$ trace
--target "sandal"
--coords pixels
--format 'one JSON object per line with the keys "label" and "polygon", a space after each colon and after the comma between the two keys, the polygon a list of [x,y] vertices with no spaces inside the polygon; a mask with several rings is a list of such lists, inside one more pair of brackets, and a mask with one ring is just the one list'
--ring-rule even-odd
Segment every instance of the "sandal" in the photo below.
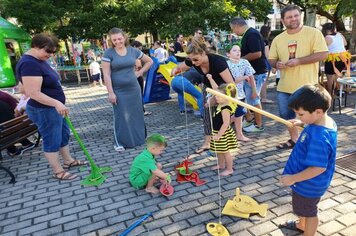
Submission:
{"label": "sandal", "polygon": [[74,174],[72,174],[70,173],[63,170],[63,171],[56,173],[53,174],[53,178],[61,180],[72,180],[76,178],[78,176]]}
{"label": "sandal", "polygon": [[289,139],[287,142],[283,143],[280,144],[275,147],[278,149],[285,150],[289,149],[293,149],[294,145],[295,147],[295,142],[293,140]]}
{"label": "sandal", "polygon": [[206,151],[210,150],[210,148],[202,147],[199,148],[195,150],[195,154],[200,154]]}
{"label": "sandal", "polygon": [[299,233],[303,233],[304,231],[298,228],[297,227],[297,222],[293,220],[289,220],[287,221],[283,224],[279,224],[278,227],[278,228],[283,229],[283,228],[299,232]]}
{"label": "sandal", "polygon": [[75,160],[69,164],[63,164],[63,169],[64,169],[68,170],[70,167],[82,166],[88,164],[88,162],[86,161]]}

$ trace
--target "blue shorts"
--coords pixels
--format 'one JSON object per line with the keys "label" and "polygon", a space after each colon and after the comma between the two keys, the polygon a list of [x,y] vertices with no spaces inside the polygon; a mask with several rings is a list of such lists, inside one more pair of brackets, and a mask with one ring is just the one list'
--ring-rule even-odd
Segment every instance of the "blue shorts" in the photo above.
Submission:
{"label": "blue shorts", "polygon": [[95,81],[97,82],[101,79],[101,75],[99,72],[98,74],[92,75],[91,79],[93,80],[91,81]]}
{"label": "blue shorts", "polygon": [[266,80],[267,78],[267,73],[263,73],[265,74],[255,74],[254,76],[256,83],[256,89],[258,96],[257,98],[253,99],[251,97],[252,93],[252,89],[248,82],[244,82],[244,88],[246,96],[246,101],[248,104],[253,106],[261,104],[260,97],[259,97],[261,90],[262,86]]}
{"label": "blue shorts", "polygon": [[294,111],[289,108],[288,107],[288,100],[291,95],[292,94],[281,92],[277,92],[277,98],[279,109],[279,113],[280,117],[286,120],[295,119],[296,117],[296,115]]}
{"label": "blue shorts", "polygon": [[57,112],[55,108],[40,108],[27,105],[26,108],[26,112],[28,116],[36,125],[41,136],[43,141],[42,148],[44,152],[58,152],[61,147],[68,145],[69,141],[70,131],[68,126],[63,117]]}
{"label": "blue shorts", "polygon": [[[240,117],[246,114],[247,113],[247,109],[245,107],[238,105],[236,109],[235,114],[234,116],[236,117]],[[240,101],[244,102],[245,100],[246,99],[241,99]]]}

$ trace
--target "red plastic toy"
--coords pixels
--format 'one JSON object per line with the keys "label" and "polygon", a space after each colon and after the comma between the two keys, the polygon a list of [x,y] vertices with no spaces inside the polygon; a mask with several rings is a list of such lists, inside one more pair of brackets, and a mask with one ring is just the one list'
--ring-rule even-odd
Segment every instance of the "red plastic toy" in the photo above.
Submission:
{"label": "red plastic toy", "polygon": [[184,182],[193,182],[198,186],[202,185],[206,183],[206,181],[200,179],[198,173],[193,171],[189,169],[189,166],[193,164],[193,162],[189,161],[187,157],[184,161],[175,168],[177,171],[177,182],[181,183]]}

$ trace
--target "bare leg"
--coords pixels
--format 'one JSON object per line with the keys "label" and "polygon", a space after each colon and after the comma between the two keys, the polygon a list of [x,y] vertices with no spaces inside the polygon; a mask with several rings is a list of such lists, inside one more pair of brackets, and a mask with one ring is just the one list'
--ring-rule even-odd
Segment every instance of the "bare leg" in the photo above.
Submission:
{"label": "bare leg", "polygon": [[233,172],[233,158],[230,152],[223,153],[224,157],[226,164],[226,169],[221,173],[219,174],[222,176],[227,176],[232,174]]}
{"label": "bare leg", "polygon": [[159,193],[159,190],[154,186],[153,186],[157,179],[157,176],[156,175],[152,175],[146,186],[145,191],[150,193],[157,194]]}
{"label": "bare leg", "polygon": [[246,120],[246,121],[250,121],[249,122],[253,119],[253,116],[251,112],[249,112],[251,111],[247,109],[247,113],[245,114]]}
{"label": "bare leg", "polygon": [[210,169],[212,170],[223,169],[225,169],[226,164],[225,159],[224,153],[217,153],[218,163],[219,164],[214,166]]}
{"label": "bare leg", "polygon": [[[254,113],[255,117],[255,121],[257,125],[257,126],[262,127],[263,123],[262,125],[262,115],[256,112]],[[262,105],[260,104],[256,105],[255,106],[255,107],[261,109],[262,111]]]}
{"label": "bare leg", "polygon": [[74,161],[75,161],[72,157],[69,150],[69,145],[65,145],[67,146],[61,147],[59,151],[63,159],[64,163],[65,164],[69,165],[70,164]]}
{"label": "bare leg", "polygon": [[261,88],[260,96],[261,100],[262,102],[262,100],[266,100],[267,98],[267,86],[268,82],[267,82],[269,77],[270,71],[269,71],[266,79]]}
{"label": "bare leg", "polygon": [[210,144],[211,136],[209,135],[205,135],[204,139],[204,143],[202,144],[201,148],[210,148]]}
{"label": "bare leg", "polygon": [[59,153],[57,152],[44,152],[44,154],[49,163],[52,168],[54,173],[59,173],[64,171],[63,166],[62,168],[61,164],[59,160]]}
{"label": "bare leg", "polygon": [[250,139],[245,136],[244,135],[242,131],[242,120],[243,116],[239,116],[241,117],[234,117],[235,129],[237,139],[241,141],[249,141],[252,139]]}
{"label": "bare leg", "polygon": [[331,96],[332,95],[333,95],[332,87],[334,82],[336,79],[336,75],[326,75],[327,79],[327,90]]}
{"label": "bare leg", "polygon": [[[153,174],[151,178],[148,182],[146,186],[146,187],[145,191],[151,193],[155,194],[159,193],[159,190],[155,187],[153,186],[156,181],[157,183],[158,177],[154,175]],[[156,163],[157,168],[161,170],[162,168],[162,164],[158,163]]]}
{"label": "bare leg", "polygon": [[319,221],[317,216],[315,217],[306,217],[305,219],[305,223],[304,236],[314,236],[316,233]]}

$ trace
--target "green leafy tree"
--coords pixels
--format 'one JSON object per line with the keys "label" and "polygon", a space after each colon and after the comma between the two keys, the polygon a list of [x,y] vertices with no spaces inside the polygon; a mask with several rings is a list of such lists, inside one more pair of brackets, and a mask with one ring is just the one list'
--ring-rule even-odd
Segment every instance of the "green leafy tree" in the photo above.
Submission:
{"label": "green leafy tree", "polygon": [[216,29],[229,30],[229,21],[231,17],[239,15],[246,18],[252,16],[256,17],[259,20],[264,20],[267,14],[271,10],[271,5],[268,0],[257,0],[255,1],[245,0],[130,0],[63,0],[59,1],[55,0],[0,0],[2,4],[2,13],[6,17],[15,17],[25,30],[31,33],[46,31],[54,32],[61,39],[66,39],[73,36],[83,38],[99,38],[114,26],[122,28],[133,36],[147,32],[151,33],[156,40],[160,34],[161,38],[171,37],[177,33],[189,34],[193,33],[194,28],[200,27],[204,30],[211,30]]}
{"label": "green leafy tree", "polygon": [[320,15],[325,17],[331,21],[335,24],[338,31],[346,31],[345,26],[343,22],[343,16],[350,16],[356,9],[356,0],[293,0],[289,1],[277,0],[277,1],[281,6],[285,6],[287,4],[294,4],[299,6],[304,12],[312,10],[315,10],[316,14]]}

